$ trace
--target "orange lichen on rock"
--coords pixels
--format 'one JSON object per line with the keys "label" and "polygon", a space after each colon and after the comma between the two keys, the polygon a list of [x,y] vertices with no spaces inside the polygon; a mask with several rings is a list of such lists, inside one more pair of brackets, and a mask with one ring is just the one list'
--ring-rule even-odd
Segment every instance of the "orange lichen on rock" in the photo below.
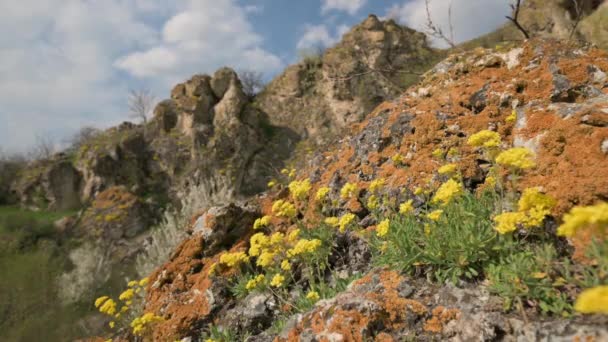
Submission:
{"label": "orange lichen on rock", "polygon": [[441,333],[445,324],[454,319],[458,319],[460,312],[458,309],[448,309],[442,306],[438,306],[432,310],[432,317],[425,322],[424,326],[424,330],[428,332],[435,333]]}

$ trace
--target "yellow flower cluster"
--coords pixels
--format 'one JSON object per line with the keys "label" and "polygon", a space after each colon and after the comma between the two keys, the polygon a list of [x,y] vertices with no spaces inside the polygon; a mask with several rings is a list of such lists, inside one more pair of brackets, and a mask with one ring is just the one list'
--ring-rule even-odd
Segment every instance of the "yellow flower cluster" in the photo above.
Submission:
{"label": "yellow flower cluster", "polygon": [[388,219],[384,219],[377,225],[376,229],[376,233],[378,237],[383,237],[388,233],[390,225],[390,220]]}
{"label": "yellow flower cluster", "polygon": [[351,213],[347,213],[340,217],[338,225],[339,227],[339,231],[343,233],[347,228],[354,220],[355,219],[355,215]]}
{"label": "yellow flower cluster", "polygon": [[495,187],[497,183],[496,177],[492,176],[487,176],[484,182],[485,185],[491,188]]}
{"label": "yellow flower cluster", "polygon": [[598,227],[607,230],[608,228],[608,202],[604,202],[592,206],[578,207],[572,208],[569,213],[565,214],[563,218],[563,224],[558,227],[557,234],[560,236],[572,237],[579,229],[592,226]]}
{"label": "yellow flower cluster", "polygon": [[442,149],[438,148],[432,152],[432,156],[439,159],[443,158],[444,151]]}
{"label": "yellow flower cluster", "polygon": [[505,120],[506,123],[512,123],[516,121],[517,119],[517,113],[515,109],[514,108],[511,113]]}
{"label": "yellow flower cluster", "polygon": [[272,210],[272,212],[276,215],[280,217],[286,217],[291,218],[295,217],[297,213],[294,205],[286,201],[282,200],[278,200],[273,203]]}
{"label": "yellow flower cluster", "polygon": [[292,196],[295,200],[302,200],[306,199],[309,193],[311,188],[311,184],[309,179],[304,179],[306,180],[298,181],[292,181],[288,186],[289,189]]}
{"label": "yellow flower cluster", "polygon": [[340,224],[340,219],[336,217],[327,217],[326,219],[325,217],[324,223],[335,228],[336,226],[337,228]]}
{"label": "yellow flower cluster", "polygon": [[128,289],[122,292],[119,296],[119,300],[124,301],[122,302],[130,301],[132,300],[135,294],[135,290],[132,288],[128,288]]}
{"label": "yellow flower cluster", "polygon": [[267,215],[266,215],[261,218],[256,219],[254,222],[253,229],[255,230],[259,229],[263,227],[267,227],[270,224],[271,220],[271,216]]}
{"label": "yellow flower cluster", "polygon": [[434,196],[431,203],[442,203],[443,206],[449,204],[452,199],[459,195],[463,193],[463,188],[462,184],[452,179],[450,179],[444,183],[439,187]]}
{"label": "yellow flower cluster", "polygon": [[526,169],[533,168],[535,165],[533,152],[525,148],[518,147],[506,150],[502,152],[497,156],[496,161],[498,164],[512,169]]}
{"label": "yellow flower cluster", "polygon": [[349,199],[353,197],[356,197],[358,193],[358,189],[356,184],[349,183],[347,182],[342,188],[340,192],[340,195],[342,199]]}
{"label": "yellow flower cluster", "polygon": [[372,195],[368,198],[367,203],[367,208],[371,210],[373,210],[377,209],[379,205],[379,201],[376,195]]}
{"label": "yellow flower cluster", "polygon": [[133,334],[137,336],[141,336],[145,334],[150,326],[155,323],[163,321],[163,318],[152,313],[147,313],[139,317],[135,318],[130,325],[132,328]]}
{"label": "yellow flower cluster", "polygon": [[579,312],[588,314],[593,313],[608,314],[608,285],[604,285],[585,290],[580,294],[575,303],[574,309]]}
{"label": "yellow flower cluster", "polygon": [[230,268],[240,265],[240,264],[249,262],[249,258],[246,253],[242,252],[235,252],[233,253],[226,253],[221,255],[220,258],[220,264],[224,265]]}
{"label": "yellow flower cluster", "polygon": [[256,288],[260,285],[264,283],[266,279],[265,278],[264,274],[260,274],[258,275],[252,279],[249,280],[246,285],[246,289],[250,291]]}
{"label": "yellow flower cluster", "polygon": [[117,305],[115,301],[107,296],[104,296],[97,298],[95,302],[95,307],[99,309],[99,312],[103,313],[110,316],[114,316],[116,313],[116,307]]}
{"label": "yellow flower cluster", "polygon": [[325,200],[328,196],[331,190],[329,187],[322,187],[317,190],[315,198],[317,201],[321,201]]}
{"label": "yellow flower cluster", "polygon": [[306,296],[307,299],[312,301],[315,302],[319,300],[320,298],[318,292],[314,291],[309,291]]}
{"label": "yellow flower cluster", "polygon": [[467,142],[470,145],[475,147],[494,148],[499,147],[501,143],[501,139],[500,135],[496,132],[491,131],[487,130],[483,130],[470,136]]}
{"label": "yellow flower cluster", "polygon": [[438,170],[438,173],[444,175],[450,175],[454,174],[457,170],[457,165],[453,163],[452,163],[441,166]]}
{"label": "yellow flower cluster", "polygon": [[443,213],[443,210],[435,210],[427,214],[427,219],[428,218],[433,221],[438,221]]}
{"label": "yellow flower cluster", "polygon": [[273,179],[274,180],[272,180],[267,183],[267,187],[269,188],[273,188],[277,183],[277,181]]}
{"label": "yellow flower cluster", "polygon": [[385,179],[383,178],[379,178],[372,181],[369,186],[369,191],[372,193],[376,193],[384,187],[385,183]]}
{"label": "yellow flower cluster", "polygon": [[289,169],[285,168],[281,170],[281,174],[285,175],[289,178],[294,178],[296,174],[296,170],[293,168]]}
{"label": "yellow flower cluster", "polygon": [[545,217],[550,214],[551,210],[555,205],[556,201],[548,195],[542,194],[538,188],[529,188],[524,190],[522,195],[518,202],[518,212],[506,212],[498,215],[493,219],[496,223],[495,230],[501,234],[506,234],[515,231],[520,224],[526,228],[537,227],[541,225]]}
{"label": "yellow flower cluster", "polygon": [[283,284],[285,280],[285,278],[283,275],[279,274],[275,274],[270,283],[271,286],[276,287],[281,287]]}
{"label": "yellow flower cluster", "polygon": [[292,257],[308,253],[314,253],[322,244],[321,240],[317,239],[311,239],[313,240],[305,239],[301,239],[297,241],[294,247],[287,251],[287,256]]}
{"label": "yellow flower cluster", "polygon": [[285,271],[290,271],[292,267],[290,262],[288,262],[290,261],[286,259],[281,262],[281,269]]}
{"label": "yellow flower cluster", "polygon": [[414,209],[413,204],[413,200],[409,200],[401,204],[399,208],[399,213],[405,215],[410,213],[413,212]]}
{"label": "yellow flower cluster", "polygon": [[405,160],[404,156],[398,153],[391,157],[391,159],[395,165],[399,165],[404,164]]}
{"label": "yellow flower cluster", "polygon": [[498,215],[493,218],[497,225],[493,228],[499,233],[502,234],[506,234],[514,231],[517,229],[517,225],[525,220],[525,214],[518,212],[506,212]]}

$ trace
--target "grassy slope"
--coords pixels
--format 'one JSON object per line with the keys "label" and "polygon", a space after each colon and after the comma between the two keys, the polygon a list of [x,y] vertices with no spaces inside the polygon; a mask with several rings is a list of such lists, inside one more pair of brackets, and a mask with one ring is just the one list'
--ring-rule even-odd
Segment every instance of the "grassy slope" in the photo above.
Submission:
{"label": "grassy slope", "polygon": [[77,307],[62,307],[57,297],[57,290],[53,283],[64,267],[66,251],[55,242],[52,222],[69,213],[63,212],[38,212],[24,211],[14,207],[0,207],[0,341],[37,341],[43,333],[45,341],[63,341],[78,334],[73,324],[83,311]]}

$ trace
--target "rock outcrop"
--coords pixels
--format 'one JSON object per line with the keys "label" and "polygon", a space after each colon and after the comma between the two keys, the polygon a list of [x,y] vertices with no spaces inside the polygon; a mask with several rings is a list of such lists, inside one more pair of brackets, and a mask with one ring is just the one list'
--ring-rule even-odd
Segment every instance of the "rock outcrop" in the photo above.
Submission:
{"label": "rock outcrop", "polygon": [[[510,145],[527,147],[535,152],[536,168],[520,176],[513,191],[541,185],[544,191],[558,201],[551,215],[558,217],[573,206],[591,204],[608,197],[608,160],[604,147],[608,138],[608,126],[604,121],[608,105],[608,83],[604,75],[608,70],[608,53],[583,46],[571,50],[562,42],[533,40],[501,51],[479,49],[450,56],[424,75],[423,80],[394,101],[381,104],[361,123],[350,126],[350,132],[336,145],[309,158],[308,166],[298,173],[312,182],[311,194],[322,186],[329,188],[326,199],[331,215],[354,212],[364,230],[376,224],[363,203],[368,200],[371,180],[383,178],[390,194],[400,203],[407,197],[416,199],[412,204],[419,208],[425,201],[413,193],[416,187],[439,182],[438,158],[446,158],[459,166],[464,186],[473,191],[484,183],[489,164],[466,143],[467,138],[481,130],[496,131]],[[408,278],[394,271],[374,270],[369,263],[369,254],[356,234],[346,233],[337,240],[329,261],[330,269],[339,270],[324,278],[330,283],[358,274],[363,277],[333,299],[319,301],[310,311],[292,315],[279,331],[272,321],[290,311],[272,292],[254,292],[240,300],[230,292],[232,271],[213,272],[223,253],[247,250],[250,246],[249,237],[254,233],[250,219],[240,228],[208,228],[209,213],[196,220],[202,228],[181,244],[168,262],[152,274],[146,309],[167,318],[152,328],[155,339],[197,338],[205,335],[211,325],[238,333],[254,333],[249,341],[366,341],[394,341],[406,336],[418,340],[496,340],[606,338],[605,320],[549,318],[542,322],[504,312],[499,298],[488,294],[485,283],[461,283],[458,287],[428,284],[424,279]],[[321,212],[313,195],[298,203],[300,227],[318,224]],[[287,198],[288,192],[280,188],[257,198],[261,215],[273,215],[272,202]],[[223,239],[224,252],[218,252],[203,238],[203,232],[238,231],[242,238]],[[288,232],[295,227],[288,219],[272,217],[273,232]],[[362,190],[348,201],[341,199],[340,190],[347,181]]]}
{"label": "rock outcrop", "polygon": [[360,120],[382,101],[396,97],[405,88],[415,82],[420,74],[427,70],[442,57],[443,53],[428,46],[425,35],[405,27],[399,26],[393,20],[383,21],[372,15],[364,21],[345,34],[339,43],[318,56],[308,56],[301,62],[286,69],[284,73],[273,80],[255,100],[259,108],[267,113],[272,123],[277,125],[291,128],[301,136],[316,141],[326,140],[345,127]]}

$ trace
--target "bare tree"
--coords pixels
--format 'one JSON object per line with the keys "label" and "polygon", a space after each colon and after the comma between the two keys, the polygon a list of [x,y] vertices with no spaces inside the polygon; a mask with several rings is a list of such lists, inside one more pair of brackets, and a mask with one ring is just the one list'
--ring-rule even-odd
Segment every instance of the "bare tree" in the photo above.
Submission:
{"label": "bare tree", "polygon": [[46,135],[36,135],[35,142],[28,154],[29,159],[34,160],[45,159],[49,159],[55,152],[55,142],[50,136]]}
{"label": "bare tree", "polygon": [[241,70],[238,74],[243,87],[243,90],[247,96],[252,97],[258,93],[264,88],[263,75],[261,72],[250,70]]}
{"label": "bare tree", "polygon": [[450,0],[448,11],[449,31],[450,29],[449,37],[443,32],[442,28],[435,24],[431,18],[430,7],[430,0],[425,0],[426,16],[427,21],[425,25],[426,26],[427,34],[438,39],[442,40],[448,44],[452,48],[456,47],[454,40],[454,30],[452,20],[452,1]]}
{"label": "bare tree", "polygon": [[83,145],[100,134],[101,131],[99,129],[89,126],[84,126],[79,129],[75,134],[66,141],[70,145],[69,149],[77,150]]}
{"label": "bare tree", "polygon": [[130,113],[130,117],[141,120],[145,124],[147,123],[147,119],[153,109],[155,98],[148,89],[142,89],[140,90],[131,90],[129,95],[128,102],[129,109]]}
{"label": "bare tree", "polygon": [[569,40],[573,40],[572,39],[575,33],[582,18],[582,9],[578,1],[579,0],[571,0],[573,4],[575,17],[574,22],[572,26],[571,31],[569,35]]}
{"label": "bare tree", "polygon": [[511,4],[510,6],[513,12],[513,16],[506,16],[506,18],[512,22],[524,35],[526,39],[530,39],[530,36],[526,29],[519,23],[518,18],[520,11],[521,0],[517,0],[515,4]]}

